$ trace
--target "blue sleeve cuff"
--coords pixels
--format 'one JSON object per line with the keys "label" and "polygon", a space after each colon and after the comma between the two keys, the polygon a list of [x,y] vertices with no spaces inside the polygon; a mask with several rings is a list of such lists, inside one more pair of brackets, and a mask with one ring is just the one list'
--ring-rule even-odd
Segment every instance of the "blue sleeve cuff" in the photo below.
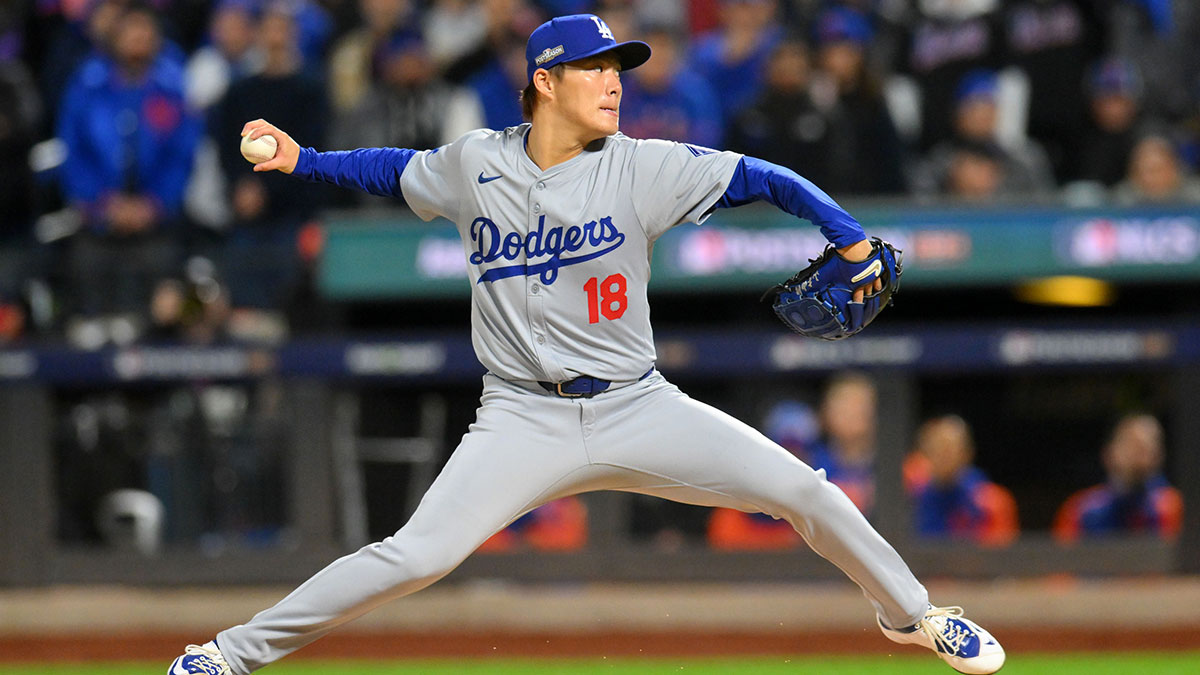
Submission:
{"label": "blue sleeve cuff", "polygon": [[400,177],[410,160],[418,153],[414,150],[399,148],[368,148],[346,151],[317,152],[312,148],[301,148],[293,175],[314,182],[325,182],[344,187],[355,188],[378,196],[402,197]]}
{"label": "blue sleeve cuff", "polygon": [[756,201],[765,201],[786,212],[809,221],[819,226],[824,237],[838,248],[852,245],[867,238],[861,225],[824,192],[811,182],[789,169],[763,160],[746,156],[740,161],[725,193],[717,203],[715,208],[730,208]]}
{"label": "blue sleeve cuff", "polygon": [[313,161],[318,152],[313,148],[307,147],[300,148],[297,164],[293,170],[292,175],[307,180],[313,180],[312,171],[313,173]]}

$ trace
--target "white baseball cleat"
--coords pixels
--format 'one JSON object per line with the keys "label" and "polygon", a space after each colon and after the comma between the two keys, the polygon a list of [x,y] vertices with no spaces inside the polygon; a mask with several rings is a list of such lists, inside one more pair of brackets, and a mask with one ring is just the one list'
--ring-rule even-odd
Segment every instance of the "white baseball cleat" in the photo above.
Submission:
{"label": "white baseball cleat", "polygon": [[982,627],[963,617],[962,607],[935,607],[931,605],[923,619],[915,625],[905,629],[890,629],[877,619],[884,635],[895,643],[920,645],[935,651],[942,659],[957,671],[971,675],[986,675],[997,672],[1005,663],[1005,652],[996,639]]}
{"label": "white baseball cleat", "polygon": [[168,675],[232,675],[232,672],[214,641],[210,641],[202,645],[188,645],[185,649],[185,653],[174,660],[168,671]]}

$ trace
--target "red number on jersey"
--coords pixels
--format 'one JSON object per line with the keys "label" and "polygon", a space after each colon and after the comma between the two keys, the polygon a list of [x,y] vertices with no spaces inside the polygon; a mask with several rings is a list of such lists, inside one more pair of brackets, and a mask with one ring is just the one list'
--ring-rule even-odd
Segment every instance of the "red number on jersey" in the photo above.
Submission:
{"label": "red number on jersey", "polygon": [[627,309],[627,282],[624,276],[618,273],[607,277],[601,282],[595,277],[589,279],[584,285],[588,300],[589,323],[594,324],[599,322],[601,314],[604,318],[611,320],[619,319]]}

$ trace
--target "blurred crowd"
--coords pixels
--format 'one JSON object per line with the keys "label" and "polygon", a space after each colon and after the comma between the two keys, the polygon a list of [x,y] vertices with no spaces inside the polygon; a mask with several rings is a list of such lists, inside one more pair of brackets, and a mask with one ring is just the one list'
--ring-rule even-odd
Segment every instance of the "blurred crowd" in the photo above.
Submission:
{"label": "blurred crowd", "polygon": [[[977,451],[971,425],[959,415],[942,414],[929,417],[919,427],[902,464],[903,487],[911,508],[912,532],[921,539],[971,542],[986,547],[1005,547],[1016,541],[1021,531],[1018,501],[1009,489],[991,480],[977,462]],[[1181,531],[1184,505],[1180,491],[1168,483],[1164,473],[1165,447],[1163,427],[1156,417],[1140,411],[1119,416],[1098,455],[1104,481],[1072,492],[1056,509],[1051,529],[1053,538],[1064,545],[1096,537],[1145,536],[1174,541]],[[764,432],[802,460],[825,471],[829,480],[840,487],[869,519],[874,513],[877,390],[872,380],[864,374],[845,373],[832,378],[816,411],[798,400],[783,400],[774,405],[763,424]],[[770,550],[797,547],[803,542],[790,524],[761,515],[716,508],[708,519],[706,536],[710,545],[719,550]]]}
{"label": "blurred crowd", "polygon": [[436,147],[475,127],[503,128],[522,122],[517,95],[525,84],[524,44],[529,32],[548,16],[587,11],[602,15],[619,39],[645,39],[655,58],[623,78],[622,130],[632,137],[657,137],[740,151],[791,167],[838,198],[882,196],[981,202],[1055,200],[1073,205],[1200,202],[1200,5],[1182,0],[37,0],[0,5],[0,168],[6,185],[0,200],[0,345],[38,328],[62,328],[75,345],[87,348],[142,339],[218,340],[228,336],[272,338],[293,325],[318,327],[337,313],[318,311],[312,276],[323,238],[314,223],[323,209],[395,206],[382,200],[252,171],[235,148],[243,122],[262,117],[290,132],[302,144],[330,150],[369,146]]}

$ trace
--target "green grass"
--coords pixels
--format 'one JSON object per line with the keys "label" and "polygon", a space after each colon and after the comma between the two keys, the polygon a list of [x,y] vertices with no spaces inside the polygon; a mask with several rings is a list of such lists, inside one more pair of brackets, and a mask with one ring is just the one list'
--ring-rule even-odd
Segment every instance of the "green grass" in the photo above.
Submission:
{"label": "green grass", "polygon": [[[652,660],[588,658],[582,659],[498,660],[328,661],[296,661],[277,664],[260,672],[266,675],[643,675],[666,673],[683,673],[687,675],[913,675],[926,674],[954,675],[952,671],[932,657],[803,657],[777,657],[690,659],[656,659]],[[1012,654],[1002,673],[1011,675],[1200,675],[1200,652],[1144,653],[1115,653],[1055,654]],[[0,665],[0,675],[162,675],[166,664],[108,664]]]}

